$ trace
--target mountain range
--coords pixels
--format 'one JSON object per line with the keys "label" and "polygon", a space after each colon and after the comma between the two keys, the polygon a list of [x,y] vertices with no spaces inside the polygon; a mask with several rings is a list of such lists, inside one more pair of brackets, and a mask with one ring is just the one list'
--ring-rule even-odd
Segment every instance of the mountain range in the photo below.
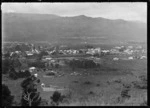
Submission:
{"label": "mountain range", "polygon": [[18,13],[3,13],[2,16],[2,36],[4,41],[21,41],[25,42],[32,41],[45,41],[53,43],[70,43],[75,44],[84,42],[95,43],[107,43],[111,42],[128,41],[134,40],[135,41],[146,41],[147,37],[147,27],[146,23],[135,21],[128,21],[120,19],[116,20],[108,19],[100,17],[94,18],[83,15],[76,16],[72,17],[64,17],[56,15],[50,14],[38,14]]}

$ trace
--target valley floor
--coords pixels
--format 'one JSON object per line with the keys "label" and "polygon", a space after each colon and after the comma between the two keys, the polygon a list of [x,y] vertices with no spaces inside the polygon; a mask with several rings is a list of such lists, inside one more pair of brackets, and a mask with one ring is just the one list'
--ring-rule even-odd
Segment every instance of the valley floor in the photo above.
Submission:
{"label": "valley floor", "polygon": [[[66,96],[68,97],[66,98],[65,98],[63,102],[59,103],[60,106],[69,106],[67,105],[74,106],[90,106],[90,105],[115,106],[119,105],[120,106],[124,105],[135,106],[146,105],[147,103],[147,60],[136,60],[126,61],[122,60],[118,61],[113,61],[108,57],[104,57],[106,58],[102,58],[103,63],[99,68],[93,69],[75,69],[73,72],[71,68],[70,68],[66,66],[56,70],[57,71],[61,73],[64,73],[64,76],[61,76],[49,78],[42,77],[46,74],[42,71],[38,73],[38,77],[41,81],[41,83],[45,83],[47,85],[55,85],[60,87],[64,87],[67,89],[65,90],[60,92]],[[3,84],[4,82],[8,86],[12,93],[12,95],[15,95],[15,99],[19,104],[19,101],[21,97],[21,89],[20,84],[23,79],[18,79],[17,81],[13,81],[3,77]],[[48,103],[49,107],[51,101],[50,96],[52,96],[53,92],[47,92],[43,91],[40,84],[38,86],[38,91],[40,91],[40,95],[43,99],[47,100],[49,104]],[[79,75],[72,75],[70,74],[74,72],[79,73]]]}

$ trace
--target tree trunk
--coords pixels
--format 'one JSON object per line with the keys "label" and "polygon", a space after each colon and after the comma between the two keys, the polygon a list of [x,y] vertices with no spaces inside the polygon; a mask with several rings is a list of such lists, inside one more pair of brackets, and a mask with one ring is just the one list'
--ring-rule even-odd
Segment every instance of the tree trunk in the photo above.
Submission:
{"label": "tree trunk", "polygon": [[29,102],[29,106],[32,106],[32,103],[30,99]]}

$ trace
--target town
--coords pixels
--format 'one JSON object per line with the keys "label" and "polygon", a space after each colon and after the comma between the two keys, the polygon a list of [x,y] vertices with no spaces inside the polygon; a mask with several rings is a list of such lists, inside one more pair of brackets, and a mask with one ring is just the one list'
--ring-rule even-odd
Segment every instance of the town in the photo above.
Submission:
{"label": "town", "polygon": [[[78,78],[87,76],[87,77],[95,75],[102,74],[101,72],[105,71],[105,74],[112,71],[116,72],[119,70],[123,71],[123,67],[115,63],[121,62],[119,63],[125,65],[124,63],[129,61],[130,64],[130,62],[140,60],[141,62],[147,60],[147,51],[145,46],[137,44],[129,45],[124,45],[117,46],[115,45],[108,48],[98,47],[94,47],[90,45],[86,45],[83,49],[77,48],[72,48],[62,45],[58,46],[58,45],[45,44],[43,45],[39,44],[27,43],[21,43],[17,42],[15,43],[7,43],[3,44],[2,60],[3,64],[2,66],[4,78],[5,79],[9,78],[12,80],[16,80],[20,78],[28,77],[32,75],[36,77],[41,81],[41,85],[38,86],[42,93],[43,91],[43,95],[45,94],[44,92],[49,92],[60,91],[63,95],[64,91],[67,91],[71,89],[70,85],[68,85],[69,82],[62,84],[60,84],[61,81],[63,83],[64,80],[60,81],[59,77],[60,78],[65,78],[69,76],[72,77],[76,77],[77,76]],[[129,70],[133,68],[129,65],[130,66],[127,66]],[[131,73],[126,71],[124,73],[125,74]],[[113,63],[113,67],[112,64],[108,65],[108,63]],[[115,69],[115,64],[118,67],[116,68]],[[76,81],[72,81],[74,82],[78,82],[78,80]],[[50,86],[48,83],[50,80]],[[44,96],[46,98],[47,97],[48,96]],[[89,71],[94,71],[92,72]],[[110,82],[109,80],[108,83]]]}
{"label": "town", "polygon": [[147,6],[146,2],[136,3],[97,3],[99,2],[91,3],[50,3],[2,3],[2,45],[1,49],[2,69],[2,107],[17,106],[147,106],[147,72],[148,51],[147,46]]}

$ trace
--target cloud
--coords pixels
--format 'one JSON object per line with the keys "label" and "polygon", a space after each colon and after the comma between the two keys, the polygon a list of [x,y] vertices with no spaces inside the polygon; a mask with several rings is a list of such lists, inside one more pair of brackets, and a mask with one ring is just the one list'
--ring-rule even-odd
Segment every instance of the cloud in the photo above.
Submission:
{"label": "cloud", "polygon": [[88,3],[2,3],[2,11],[5,12],[11,11],[14,12],[25,13],[29,13],[54,14],[62,16],[72,16],[81,15],[85,15],[93,17],[102,17],[111,19],[115,19],[134,20],[138,20],[143,21],[145,22],[147,18],[147,4],[143,2],[132,2],[122,3],[112,2],[114,3],[109,2],[105,3],[90,3],[86,2]]}

